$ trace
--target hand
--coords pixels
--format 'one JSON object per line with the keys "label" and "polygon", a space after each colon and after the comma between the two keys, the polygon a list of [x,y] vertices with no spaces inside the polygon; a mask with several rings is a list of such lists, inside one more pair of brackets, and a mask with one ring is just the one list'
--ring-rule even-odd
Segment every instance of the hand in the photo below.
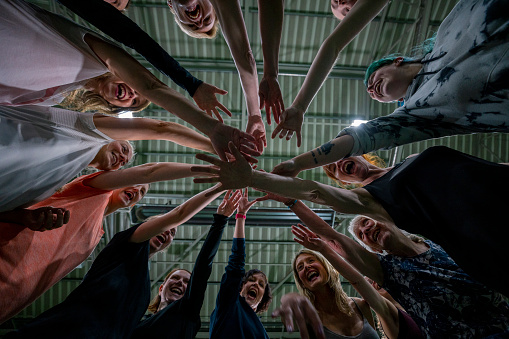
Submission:
{"label": "hand", "polygon": [[220,158],[225,161],[227,160],[226,154],[229,150],[228,144],[230,141],[234,143],[235,147],[240,150],[241,154],[250,162],[256,163],[258,161],[252,156],[257,156],[261,155],[261,152],[257,151],[254,142],[255,142],[255,138],[249,134],[241,131],[238,129],[221,123],[217,123],[209,137],[216,152]]}
{"label": "hand", "polygon": [[294,159],[290,159],[281,163],[274,167],[274,168],[271,173],[283,176],[295,177],[299,174],[301,170],[298,167]]}
{"label": "hand", "polygon": [[284,110],[281,116],[281,120],[272,133],[271,137],[274,139],[279,132],[279,139],[286,137],[286,140],[290,140],[295,132],[297,139],[297,146],[300,147],[301,143],[301,130],[303,122],[304,111],[298,109],[293,106],[285,110]]}
{"label": "hand", "polygon": [[229,217],[232,215],[237,208],[239,204],[239,202],[242,197],[242,191],[238,190],[232,193],[232,190],[228,190],[226,193],[222,202],[218,207],[217,212],[217,214],[223,215]]}
{"label": "hand", "polygon": [[203,82],[196,90],[193,96],[193,98],[200,109],[204,110],[209,116],[215,115],[220,122],[224,122],[219,112],[216,107],[220,108],[226,114],[231,117],[232,115],[230,111],[223,105],[217,100],[216,94],[224,95],[228,93],[227,91],[218,88],[212,85]]}
{"label": "hand", "polygon": [[30,229],[34,231],[38,231],[42,232],[58,228],[68,223],[70,217],[70,213],[68,210],[61,208],[56,208],[50,206],[46,207],[42,207],[34,210],[24,209],[20,216],[20,223],[24,225]]}
{"label": "hand", "polygon": [[235,189],[244,188],[250,186],[252,174],[252,169],[250,165],[233,143],[230,141],[229,146],[230,153],[235,157],[235,161],[227,162],[206,154],[197,154],[195,158],[208,162],[212,164],[212,166],[192,166],[190,171],[196,172],[198,177],[200,174],[211,175],[207,178],[195,178],[194,183],[221,183],[218,187],[207,194],[209,196],[226,189]]}
{"label": "hand", "polygon": [[238,211],[237,213],[246,215],[250,208],[255,204],[256,204],[257,200],[254,200],[250,202],[248,198],[248,188],[245,188],[243,191],[242,197],[240,200],[238,207]]}
{"label": "hand", "polygon": [[255,138],[256,149],[262,154],[265,146],[267,146],[266,135],[265,127],[261,116],[255,115],[253,116],[249,116],[247,125],[246,132]]}
{"label": "hand", "polygon": [[281,112],[285,110],[281,92],[279,84],[276,76],[264,76],[259,85],[259,89],[260,109],[265,108],[267,120],[268,124],[271,125],[271,119],[270,117],[271,109],[274,116],[274,120],[279,125]]}
{"label": "hand", "polygon": [[292,224],[292,233],[297,237],[293,239],[298,243],[311,250],[321,252],[327,245],[323,240],[319,238],[320,237],[301,224],[298,224],[298,227]]}
{"label": "hand", "polygon": [[308,324],[315,334],[317,339],[325,339],[322,323],[315,308],[307,298],[296,293],[289,293],[282,297],[280,307],[273,311],[272,316],[274,318],[279,316],[287,331],[288,332],[293,332],[294,328],[294,320],[295,320],[299,329],[302,339],[309,339]]}

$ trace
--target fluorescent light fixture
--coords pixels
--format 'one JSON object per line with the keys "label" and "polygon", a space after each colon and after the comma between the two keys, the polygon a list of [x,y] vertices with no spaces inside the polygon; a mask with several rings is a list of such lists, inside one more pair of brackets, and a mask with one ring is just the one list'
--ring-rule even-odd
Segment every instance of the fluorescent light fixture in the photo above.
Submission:
{"label": "fluorescent light fixture", "polygon": [[365,120],[355,119],[351,125],[352,126],[359,126],[360,124],[368,122],[368,120]]}

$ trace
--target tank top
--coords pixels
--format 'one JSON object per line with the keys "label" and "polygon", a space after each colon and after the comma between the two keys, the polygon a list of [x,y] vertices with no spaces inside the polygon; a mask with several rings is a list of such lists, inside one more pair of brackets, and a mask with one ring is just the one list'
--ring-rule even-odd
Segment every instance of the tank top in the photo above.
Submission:
{"label": "tank top", "polygon": [[363,320],[363,326],[362,330],[358,335],[352,336],[348,336],[337,334],[331,331],[324,326],[324,332],[326,339],[344,339],[344,338],[348,339],[352,338],[359,339],[370,339],[379,338],[379,336],[375,329],[369,324],[366,318],[364,318],[363,314],[354,299],[352,299],[360,313]]}

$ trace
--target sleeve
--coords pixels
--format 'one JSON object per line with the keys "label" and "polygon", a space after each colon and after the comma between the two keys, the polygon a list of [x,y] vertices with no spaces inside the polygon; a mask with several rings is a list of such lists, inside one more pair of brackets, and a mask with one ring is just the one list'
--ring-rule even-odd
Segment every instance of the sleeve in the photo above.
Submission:
{"label": "sleeve", "polygon": [[[353,137],[354,141],[354,145],[351,152],[348,156],[361,155],[373,151],[382,149],[386,150],[394,147],[418,141],[459,134],[463,134],[474,133],[465,127],[442,121],[438,113],[435,119],[422,118],[414,114],[410,114],[410,110],[404,106],[399,108],[391,114],[387,116],[377,118],[355,127],[349,127],[341,131],[337,136],[348,135]],[[418,110],[435,110],[436,108],[427,107]]]}
{"label": "sleeve", "polygon": [[209,232],[201,249],[196,260],[190,280],[185,294],[183,297],[183,303],[187,314],[195,314],[198,316],[202,307],[203,302],[208,280],[212,271],[212,265],[220,243],[224,228],[229,218],[223,215],[214,214],[214,222],[210,228]]}
{"label": "sleeve", "polygon": [[156,42],[133,21],[109,4],[102,0],[57,0],[62,4],[85,20],[92,24],[115,40],[135,50],[162,73],[173,80],[176,84],[184,89],[193,97],[196,90],[203,82],[193,76],[174,59]]}
{"label": "sleeve", "polygon": [[226,306],[236,301],[239,296],[239,288],[243,277],[245,273],[245,238],[234,238],[232,242],[232,252],[229,258],[228,264],[225,269],[221,282],[220,288],[216,302],[216,308],[218,309],[222,306]]}

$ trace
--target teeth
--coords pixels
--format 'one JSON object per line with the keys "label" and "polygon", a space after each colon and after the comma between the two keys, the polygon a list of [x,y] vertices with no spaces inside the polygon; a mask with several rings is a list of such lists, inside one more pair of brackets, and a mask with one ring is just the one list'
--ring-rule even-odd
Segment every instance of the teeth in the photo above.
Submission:
{"label": "teeth", "polygon": [[179,295],[183,294],[183,291],[181,289],[177,288],[174,288],[170,289],[170,291]]}
{"label": "teeth", "polygon": [[118,94],[117,99],[122,99],[124,97],[125,93],[124,88],[123,86],[119,84],[118,87]]}

